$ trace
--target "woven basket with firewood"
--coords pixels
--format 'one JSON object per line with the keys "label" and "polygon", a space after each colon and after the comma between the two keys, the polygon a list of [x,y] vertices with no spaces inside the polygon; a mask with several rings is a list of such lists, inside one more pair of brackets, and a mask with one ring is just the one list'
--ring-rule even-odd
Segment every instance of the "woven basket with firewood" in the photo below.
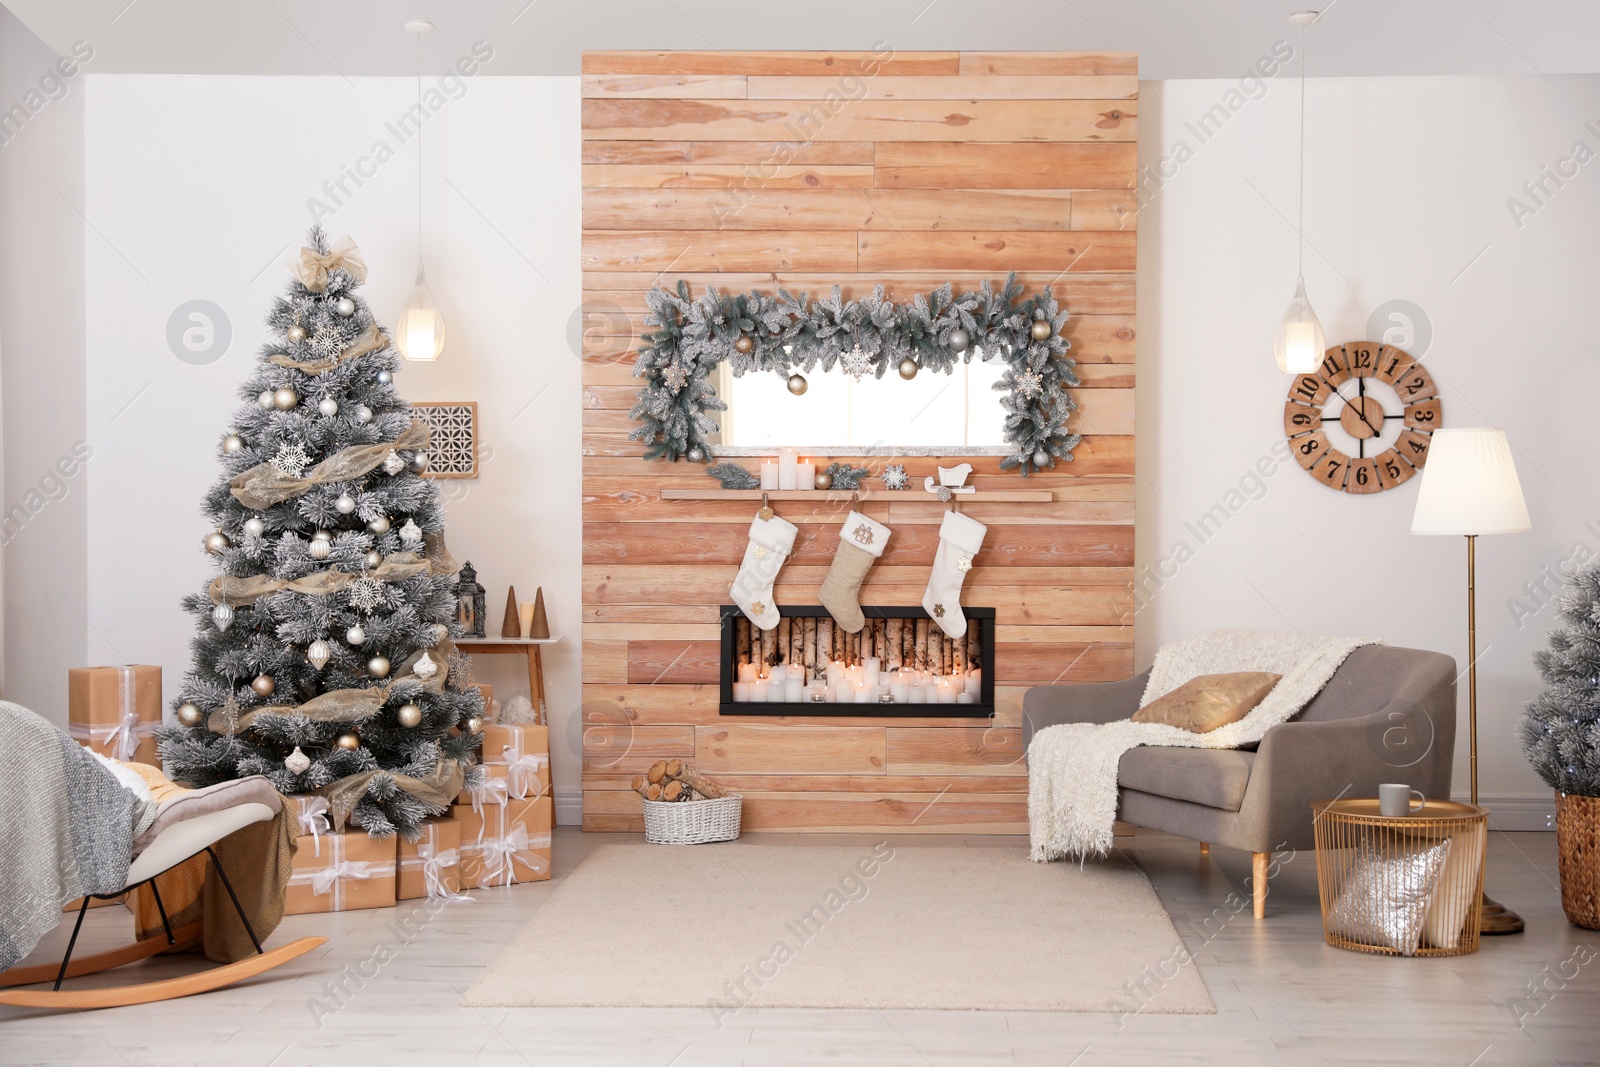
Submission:
{"label": "woven basket with firewood", "polygon": [[739,794],[726,794],[721,788],[683,765],[680,759],[657,761],[646,774],[633,779],[632,786],[643,798],[646,840],[650,843],[669,844],[694,844],[734,840],[739,836],[742,800]]}

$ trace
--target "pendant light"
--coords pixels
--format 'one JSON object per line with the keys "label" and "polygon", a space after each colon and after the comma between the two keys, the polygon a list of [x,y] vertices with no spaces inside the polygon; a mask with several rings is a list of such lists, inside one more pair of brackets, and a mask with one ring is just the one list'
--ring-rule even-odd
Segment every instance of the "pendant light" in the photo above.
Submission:
{"label": "pendant light", "polygon": [[444,322],[427,284],[422,259],[422,191],[423,127],[425,116],[422,106],[421,45],[422,35],[433,32],[436,26],[428,20],[414,20],[404,23],[404,29],[417,37],[416,79],[417,97],[417,120],[418,266],[414,287],[398,319],[396,334],[396,344],[405,360],[435,362],[443,352],[445,336]]}
{"label": "pendant light", "polygon": [[1280,372],[1299,374],[1313,371],[1323,358],[1326,345],[1323,329],[1306,295],[1303,274],[1305,99],[1307,55],[1306,28],[1320,19],[1320,11],[1304,10],[1290,15],[1289,22],[1302,30],[1300,114],[1299,181],[1299,221],[1297,227],[1297,280],[1293,298],[1277,330],[1274,343],[1274,353]]}

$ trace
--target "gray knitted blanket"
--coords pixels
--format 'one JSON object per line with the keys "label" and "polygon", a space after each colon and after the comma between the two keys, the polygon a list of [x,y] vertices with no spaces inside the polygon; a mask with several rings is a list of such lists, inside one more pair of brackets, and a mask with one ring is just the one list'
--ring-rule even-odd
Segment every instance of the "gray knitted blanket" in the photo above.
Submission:
{"label": "gray knitted blanket", "polygon": [[13,703],[0,701],[0,840],[0,971],[11,967],[30,952],[41,937],[61,921],[63,904],[89,893],[113,893],[122,889],[128,872],[133,838],[154,816],[155,808],[127,789],[80,744],[31,711]]}

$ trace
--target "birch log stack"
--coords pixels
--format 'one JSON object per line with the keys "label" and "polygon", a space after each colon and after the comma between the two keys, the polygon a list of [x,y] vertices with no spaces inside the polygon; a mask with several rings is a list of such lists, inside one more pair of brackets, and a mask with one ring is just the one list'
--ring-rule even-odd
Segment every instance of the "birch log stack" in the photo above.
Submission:
{"label": "birch log stack", "polygon": [[[586,830],[640,830],[644,819],[630,782],[660,759],[682,759],[744,797],[743,828],[824,832],[1025,833],[1026,779],[1020,744],[1020,701],[1030,685],[1120,680],[1133,673],[1135,292],[1138,77],[1136,57],[1114,53],[898,51],[864,52],[588,52],[583,58],[583,455],[583,811]],[[662,500],[662,489],[707,487],[703,465],[644,461],[628,415],[640,386],[631,373],[644,332],[645,292],[654,285],[801,291],[862,299],[879,284],[903,301],[947,283],[967,290],[1015,271],[1030,291],[1049,285],[1070,316],[1065,331],[1081,382],[1069,428],[1085,435],[1072,463],[1029,476],[1024,486],[1051,490],[1050,503],[983,502],[984,491],[1024,487],[993,455],[928,457],[822,456],[879,473],[887,462],[903,462],[916,486],[938,466],[971,461],[977,494],[960,508],[990,530],[963,588],[963,602],[996,609],[993,720],[791,717],[752,724],[719,716],[719,612],[746,546],[754,509],[747,500]],[[874,495],[858,509],[895,531],[861,589],[866,606],[920,603],[946,506],[919,490]],[[777,511],[801,530],[775,588],[778,604],[811,605],[838,545],[842,498],[818,492],[816,504],[780,501]],[[900,664],[927,666],[928,632],[901,625]],[[805,638],[824,662],[841,657],[824,628],[813,638]],[[894,662],[894,628],[885,628],[882,657]]]}

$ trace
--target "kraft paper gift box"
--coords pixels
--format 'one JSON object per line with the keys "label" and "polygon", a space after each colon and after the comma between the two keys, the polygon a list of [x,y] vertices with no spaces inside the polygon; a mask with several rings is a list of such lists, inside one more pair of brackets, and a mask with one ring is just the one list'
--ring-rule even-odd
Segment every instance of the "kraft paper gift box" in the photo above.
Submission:
{"label": "kraft paper gift box", "polygon": [[480,810],[486,805],[504,805],[510,797],[508,776],[510,770],[506,765],[494,766],[484,765],[477,769],[480,776],[479,784],[475,786],[464,786],[455,803],[464,806],[469,806],[474,810]]}
{"label": "kraft paper gift box", "polygon": [[479,812],[458,805],[453,812],[461,825],[462,883],[469,888],[487,888],[548,879],[551,874],[551,831],[553,816],[553,800],[547,796],[537,799],[511,800],[504,804],[487,805]]}
{"label": "kraft paper gift box", "polygon": [[449,899],[458,895],[461,888],[461,824],[453,817],[425,819],[421,827],[421,835],[415,843],[400,839],[396,899],[405,900],[427,897]]}
{"label": "kraft paper gift box", "polygon": [[359,829],[351,832],[299,837],[285,903],[285,914],[308,914],[390,907],[396,903],[396,841],[395,837],[373,838]]}
{"label": "kraft paper gift box", "polygon": [[[310,847],[316,856],[321,856],[321,836],[332,833],[330,807],[327,798],[318,795],[307,794],[303,795],[288,795],[283,798],[297,822],[296,836],[299,847]],[[305,837],[312,839],[309,846],[303,841]]]}
{"label": "kraft paper gift box", "polygon": [[69,668],[68,714],[70,735],[82,744],[103,755],[124,761],[160,765],[154,733],[162,718],[162,692],[161,667],[152,665]]}
{"label": "kraft paper gift box", "polygon": [[507,794],[510,799],[535,799],[548,795],[550,790],[550,776],[548,727],[531,725],[490,725],[485,727],[481,752],[482,764],[498,777],[503,776],[507,781]]}

